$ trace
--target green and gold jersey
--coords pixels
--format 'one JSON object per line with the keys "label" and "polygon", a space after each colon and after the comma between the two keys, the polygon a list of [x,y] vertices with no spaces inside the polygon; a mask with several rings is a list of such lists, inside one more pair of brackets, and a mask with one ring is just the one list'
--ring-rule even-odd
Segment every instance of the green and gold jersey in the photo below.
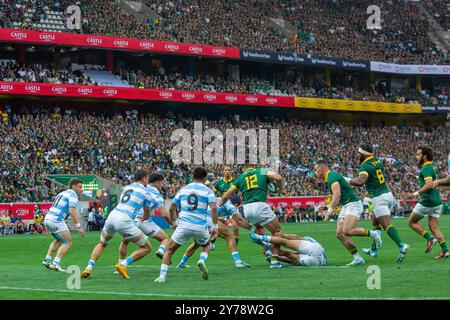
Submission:
{"label": "green and gold jersey", "polygon": [[231,186],[235,181],[237,179],[231,178],[229,180],[225,180],[225,178],[223,178],[215,183],[214,186],[214,191],[216,192],[220,192],[220,195],[223,195]]}
{"label": "green and gold jersey", "polygon": [[[426,207],[435,207],[441,205],[441,199],[440,195],[439,190],[435,189],[431,189],[423,193],[420,194],[420,199],[419,203]],[[421,189],[424,186],[427,179],[432,179],[433,181],[437,179],[437,171],[432,161],[430,161],[423,164],[419,174],[419,185]]]}
{"label": "green and gold jersey", "polygon": [[348,182],[345,180],[343,176],[335,172],[328,171],[326,175],[325,181],[331,192],[332,190],[332,185],[336,183],[339,183],[341,191],[341,197],[339,203],[343,205],[345,205],[349,203],[354,202],[360,201],[360,199],[355,192]]}
{"label": "green and gold jersey", "polygon": [[237,189],[241,191],[243,199],[243,203],[246,204],[254,202],[267,202],[268,185],[269,181],[268,180],[267,173],[268,169],[260,168],[250,168],[243,173],[233,182],[232,186]]}
{"label": "green and gold jersey", "polygon": [[386,185],[384,170],[384,166],[383,162],[379,159],[374,157],[369,157],[361,164],[359,170],[359,174],[368,174],[368,179],[365,185],[365,187],[371,198],[379,196],[390,191]]}

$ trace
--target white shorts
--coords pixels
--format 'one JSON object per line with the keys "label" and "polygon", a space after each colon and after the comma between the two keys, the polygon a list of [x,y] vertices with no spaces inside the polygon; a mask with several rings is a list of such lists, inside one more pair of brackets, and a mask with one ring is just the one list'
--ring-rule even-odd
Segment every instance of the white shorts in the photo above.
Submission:
{"label": "white shorts", "polygon": [[127,215],[120,212],[116,212],[112,211],[108,217],[102,231],[103,234],[111,238],[113,237],[116,232],[118,233],[126,240],[133,238],[137,236],[142,233],[140,229],[136,226],[133,220]]}
{"label": "white shorts", "polygon": [[153,237],[162,230],[155,222],[151,221],[144,221],[142,222],[136,223],[136,224],[141,231],[147,236]]}
{"label": "white shorts", "polygon": [[184,228],[183,225],[179,225],[174,232],[171,237],[172,240],[176,243],[180,245],[184,245],[187,241],[188,242],[192,237],[196,243],[201,246],[203,246],[207,244],[210,239],[210,234],[208,230],[193,230]]}
{"label": "white shorts", "polygon": [[323,266],[327,264],[327,259],[324,252],[324,248],[317,242],[311,239],[311,241],[305,240],[300,240],[299,253],[300,253],[299,258],[299,264],[303,266]]}
{"label": "white shorts", "polygon": [[363,211],[363,206],[361,201],[354,201],[356,202],[351,202],[343,206],[338,218],[342,223],[344,220],[346,215],[351,215],[357,217],[358,219],[360,218]]}
{"label": "white shorts", "polygon": [[69,231],[69,229],[65,221],[57,221],[48,219],[44,219],[44,223],[45,227],[50,233],[55,234],[65,231]]}
{"label": "white shorts", "polygon": [[413,210],[413,214],[414,213],[421,216],[429,216],[439,218],[441,215],[443,206],[441,205],[434,207],[426,207],[422,205],[419,203],[417,203],[414,208]]}
{"label": "white shorts", "polygon": [[372,199],[374,207],[373,211],[376,218],[383,216],[386,216],[391,215],[391,211],[393,208],[395,204],[395,200],[393,194],[389,192],[376,197]]}
{"label": "white shorts", "polygon": [[275,214],[267,203],[263,202],[255,202],[253,203],[246,204],[238,208],[238,211],[243,218],[249,222],[251,226],[258,225],[264,226],[277,218]]}

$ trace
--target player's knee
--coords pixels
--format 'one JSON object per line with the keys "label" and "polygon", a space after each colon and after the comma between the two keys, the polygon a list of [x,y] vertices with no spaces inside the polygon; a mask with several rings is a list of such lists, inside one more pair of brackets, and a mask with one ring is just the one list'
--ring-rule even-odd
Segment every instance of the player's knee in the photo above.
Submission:
{"label": "player's knee", "polygon": [[345,237],[345,233],[341,230],[336,232],[336,236],[339,240],[343,240]]}

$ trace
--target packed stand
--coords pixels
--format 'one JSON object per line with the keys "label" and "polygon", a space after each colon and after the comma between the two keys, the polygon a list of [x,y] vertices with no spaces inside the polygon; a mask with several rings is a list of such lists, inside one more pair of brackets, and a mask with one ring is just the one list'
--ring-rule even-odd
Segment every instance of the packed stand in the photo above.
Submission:
{"label": "packed stand", "polygon": [[56,70],[53,64],[38,64],[20,65],[14,62],[9,62],[5,63],[4,60],[0,65],[0,81],[17,82],[32,82],[41,83],[64,84],[93,85],[95,84],[79,70],[73,71],[73,73],[70,69]]}
{"label": "packed stand", "polygon": [[450,2],[441,0],[425,0],[423,2],[425,6],[429,12],[433,17],[442,27],[445,31],[450,31]]}
{"label": "packed stand", "polygon": [[[4,151],[1,156],[0,202],[37,201],[51,201],[56,193],[46,178],[48,174],[96,174],[120,183],[132,180],[132,173],[139,167],[164,172],[169,185],[165,192],[166,196],[173,197],[178,189],[189,181],[191,167],[186,164],[175,165],[172,161],[171,152],[176,143],[170,140],[170,133],[179,128],[188,128],[192,133],[194,119],[203,120],[203,128],[217,128],[223,132],[227,129],[236,128],[244,129],[257,128],[279,129],[280,147],[280,172],[287,180],[284,196],[311,196],[328,194],[324,184],[317,181],[313,173],[314,159],[325,158],[331,164],[331,168],[351,177],[357,172],[358,164],[357,148],[363,141],[374,145],[378,156],[385,161],[387,172],[386,176],[393,191],[399,198],[403,193],[417,190],[417,182],[404,177],[407,172],[415,172],[417,167],[414,155],[417,146],[426,143],[434,149],[436,162],[439,172],[446,173],[446,162],[450,147],[448,143],[450,127],[421,128],[417,127],[366,127],[360,124],[350,127],[328,122],[272,118],[243,120],[236,116],[223,117],[219,120],[195,117],[185,118],[171,114],[162,116],[150,113],[140,114],[136,110],[113,114],[78,112],[68,109],[64,111],[35,108],[31,110],[26,109],[13,113],[9,111],[10,119],[0,125],[0,148]],[[212,173],[211,180],[221,177],[222,165],[209,166]]]}
{"label": "packed stand", "polygon": [[[122,10],[112,1],[90,0],[80,0],[76,2],[82,9],[82,32],[87,33],[113,36],[152,39],[236,47],[272,51],[294,52],[298,54],[415,64],[448,63],[448,56],[439,50],[429,39],[427,33],[430,29],[426,18],[419,14],[413,2],[385,0],[376,2],[382,9],[382,22],[380,30],[368,30],[367,25],[368,16],[365,9],[373,3],[369,0],[355,1],[316,0],[312,2],[297,0],[269,0],[263,1],[245,0],[241,1],[199,0],[182,1],[146,0],[146,4],[161,17],[146,23],[138,23],[135,18]],[[61,10],[69,5],[74,5],[72,1],[60,0],[55,3],[49,0],[37,0],[33,2],[2,0],[3,25],[10,26],[13,21],[24,23],[21,13],[32,5],[40,8],[46,5],[54,10]],[[266,18],[282,18],[294,25],[298,30],[292,35],[287,35],[276,29]]]}

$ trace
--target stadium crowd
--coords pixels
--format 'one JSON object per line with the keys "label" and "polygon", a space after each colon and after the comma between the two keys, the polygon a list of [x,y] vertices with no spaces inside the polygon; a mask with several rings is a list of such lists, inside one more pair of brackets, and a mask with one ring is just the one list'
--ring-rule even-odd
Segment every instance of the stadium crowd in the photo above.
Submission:
{"label": "stadium crowd", "polygon": [[0,81],[21,82],[53,83],[54,84],[67,84],[90,85],[95,84],[79,70],[73,72],[68,69],[56,70],[54,65],[50,64],[39,64],[19,65],[18,63],[10,61],[6,63],[0,63]]}
{"label": "stadium crowd", "polygon": [[426,7],[429,12],[434,18],[442,27],[445,31],[450,31],[450,4],[448,1],[436,0],[425,0],[424,3]]}
{"label": "stadium crowd", "polygon": [[[295,119],[265,118],[242,119],[231,115],[218,120],[169,114],[165,116],[149,113],[139,114],[137,110],[113,114],[80,112],[69,109],[64,110],[35,107],[16,111],[7,108],[8,118],[0,125],[0,147],[2,151],[0,165],[0,202],[35,201],[51,201],[57,191],[46,178],[48,174],[96,174],[120,183],[132,180],[132,174],[137,167],[164,172],[168,183],[165,195],[172,198],[177,190],[190,179],[190,166],[186,164],[175,165],[172,161],[171,152],[176,143],[170,140],[171,133],[178,128],[186,128],[193,132],[194,119],[203,120],[203,128],[216,128],[222,131],[232,128],[246,129],[251,128],[279,129],[280,145],[280,172],[287,179],[284,196],[303,196],[328,194],[325,186],[317,181],[312,170],[315,159],[326,158],[333,169],[351,177],[358,169],[357,147],[363,141],[374,145],[378,156],[385,161],[389,184],[397,196],[417,190],[417,182],[406,178],[405,174],[410,171],[415,172],[417,168],[414,153],[418,146],[425,143],[434,148],[437,167],[440,172],[446,172],[446,162],[449,151],[448,138],[450,134],[450,127],[421,128],[413,126],[407,127],[367,127],[361,124],[350,127],[336,123]],[[221,177],[222,165],[208,167],[212,173],[211,180]]]}
{"label": "stadium crowd", "polygon": [[[87,33],[114,36],[166,40],[226,46],[273,51],[294,52],[301,54],[414,64],[422,64],[445,63],[449,61],[447,55],[439,50],[429,39],[427,33],[431,28],[424,16],[420,15],[414,4],[408,1],[400,1],[382,0],[377,2],[382,11],[381,29],[373,30],[367,28],[367,7],[373,3],[369,0],[349,1],[316,0],[312,2],[296,0],[267,0],[263,1],[245,0],[241,1],[199,0],[182,1],[146,0],[146,4],[160,16],[157,20],[150,19],[149,23],[138,23],[136,19],[119,8],[115,2],[98,0],[78,0],[83,15],[82,32]],[[32,1],[16,0],[0,0],[1,24],[11,28],[13,22],[19,22],[21,28],[32,28],[31,19],[25,19],[24,14],[29,8],[36,8],[36,21],[45,17],[45,6],[53,10],[63,12],[68,5],[73,5],[73,1],[65,0],[36,0]],[[276,28],[268,18],[284,19],[294,25],[295,31],[284,33]]]}
{"label": "stadium crowd", "polygon": [[[241,93],[280,96],[294,96],[373,101],[408,103],[417,103],[434,104],[439,103],[448,104],[448,88],[444,87],[436,93],[432,94],[426,90],[419,91],[411,90],[391,90],[388,84],[381,82],[372,84],[369,90],[355,90],[351,83],[343,82],[330,87],[322,80],[307,81],[303,78],[282,78],[272,82],[260,79],[251,75],[242,75],[239,80],[228,77],[214,76],[210,74],[191,76],[178,72],[165,74],[165,71],[147,74],[139,70],[117,69],[114,74],[130,85],[140,88],[152,88],[176,90],[190,90],[197,91]],[[54,64],[38,64],[20,65],[15,62],[0,63],[0,81],[27,82],[64,84],[97,85],[95,81],[79,70],[72,71],[71,67],[56,71]]]}

